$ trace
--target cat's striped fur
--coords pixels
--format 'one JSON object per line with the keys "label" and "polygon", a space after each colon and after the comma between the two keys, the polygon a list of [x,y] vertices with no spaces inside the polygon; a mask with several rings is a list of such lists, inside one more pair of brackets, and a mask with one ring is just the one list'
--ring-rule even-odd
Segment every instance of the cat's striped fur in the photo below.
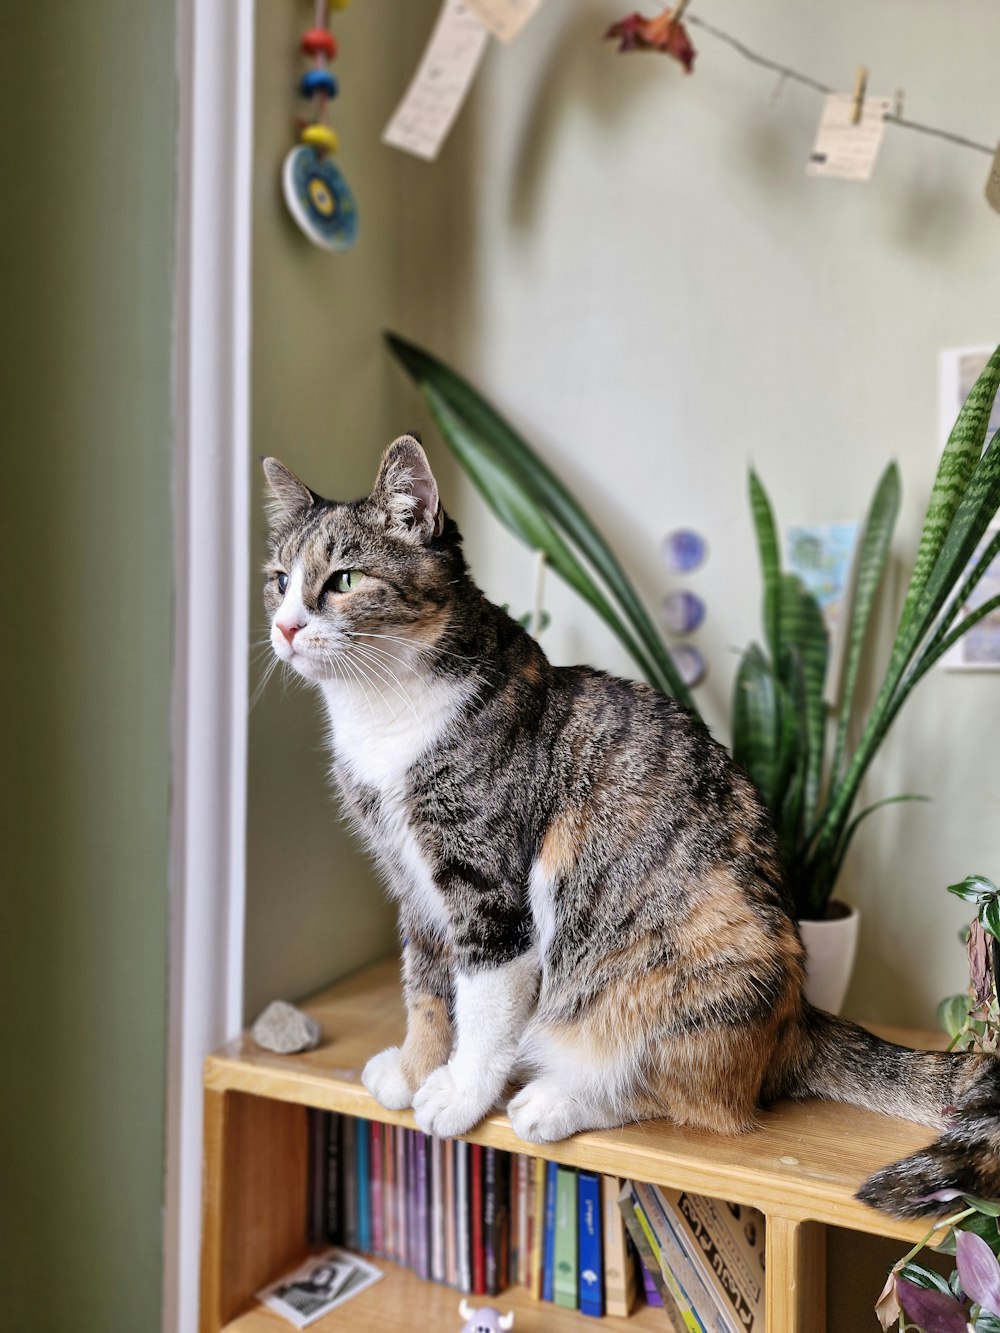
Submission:
{"label": "cat's striped fur", "polygon": [[654,1115],[727,1133],[749,1129],[761,1107],[779,1096],[823,1096],[946,1128],[935,1146],[867,1181],[861,1197],[901,1215],[942,1207],[922,1197],[946,1188],[1000,1194],[1000,1066],[991,1058],[906,1051],[810,1007],[803,998],[803,948],[785,896],[774,833],[755,787],[692,715],[648,686],[580,667],[554,669],[533,639],[478,591],[468,574],[456,525],[444,515],[425,455],[414,437],[402,437],[387,450],[372,495],[352,503],[323,501],[272,458],[264,461],[273,500],[271,562],[264,591],[276,655],[320,688],[327,708],[334,772],[344,801],[399,900],[408,1022],[405,1044],[370,1060],[364,1082],[387,1107],[413,1106],[420,1126],[441,1136],[466,1132],[518,1083],[508,1109],[516,1132],[535,1142]]}

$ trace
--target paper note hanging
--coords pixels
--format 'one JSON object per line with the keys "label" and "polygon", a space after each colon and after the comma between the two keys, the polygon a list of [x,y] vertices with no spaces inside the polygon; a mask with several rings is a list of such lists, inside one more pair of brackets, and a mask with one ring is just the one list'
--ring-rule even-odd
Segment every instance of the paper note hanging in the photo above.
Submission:
{"label": "paper note hanging", "polygon": [[480,19],[463,0],[445,0],[426,49],[410,85],[382,135],[383,142],[428,160],[435,159],[465,99],[489,39],[489,33]]}
{"label": "paper note hanging", "polygon": [[858,123],[853,121],[857,98],[851,94],[831,94],[826,97],[817,137],[806,168],[809,175],[832,177],[863,182],[870,179],[884,134],[885,118],[892,106],[888,97],[868,96],[864,98]]}
{"label": "paper note hanging", "polygon": [[1000,148],[999,146],[993,160],[985,191],[986,199],[994,210],[1000,212]]}
{"label": "paper note hanging", "polygon": [[515,38],[534,15],[540,7],[542,0],[467,0],[468,6],[474,10],[493,35],[503,42],[509,42]]}

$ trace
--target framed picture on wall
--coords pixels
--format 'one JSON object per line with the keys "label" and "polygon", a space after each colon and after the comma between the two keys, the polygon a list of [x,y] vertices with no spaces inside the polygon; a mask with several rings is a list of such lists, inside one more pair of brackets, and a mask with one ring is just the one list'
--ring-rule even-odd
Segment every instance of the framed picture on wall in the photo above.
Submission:
{"label": "framed picture on wall", "polygon": [[[944,349],[939,354],[939,446],[943,450],[959,412],[978,377],[985,367],[995,348],[993,344]],[[987,440],[1000,428],[1000,393],[994,404],[987,432]]]}

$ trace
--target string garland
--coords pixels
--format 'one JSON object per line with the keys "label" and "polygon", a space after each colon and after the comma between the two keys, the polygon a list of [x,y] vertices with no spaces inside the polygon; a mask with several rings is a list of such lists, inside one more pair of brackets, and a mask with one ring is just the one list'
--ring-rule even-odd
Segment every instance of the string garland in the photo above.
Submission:
{"label": "string garland", "polygon": [[[784,79],[791,80],[822,94],[829,95],[838,91],[812,76],[791,66],[764,56],[748,47],[743,41],[697,15],[687,12],[684,16],[684,23],[699,28],[730,47],[747,61],[776,73]],[[903,116],[897,105],[897,110],[884,115],[885,121],[898,127],[931,136],[994,157],[996,146],[989,146],[943,128],[917,122]]]}

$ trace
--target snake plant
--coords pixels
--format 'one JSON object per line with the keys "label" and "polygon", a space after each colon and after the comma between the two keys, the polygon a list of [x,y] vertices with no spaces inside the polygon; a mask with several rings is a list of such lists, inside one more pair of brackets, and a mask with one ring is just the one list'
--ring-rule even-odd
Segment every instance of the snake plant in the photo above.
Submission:
{"label": "snake plant", "polygon": [[[832,717],[823,696],[829,650],[824,622],[815,599],[795,576],[783,570],[777,529],[768,496],[756,474],[750,474],[750,499],[762,569],[764,646],[752,645],[742,657],[736,680],[733,708],[734,755],[759,786],[776,823],[789,886],[801,918],[822,917],[848,848],[861,821],[886,800],[855,813],[860,784],[908,695],[928,670],[968,629],[1000,606],[998,596],[967,612],[967,599],[1000,551],[1000,535],[975,555],[1000,505],[1000,432],[983,448],[992,407],[1000,381],[999,346],[964,404],[941,459],[891,654],[874,705],[861,717],[857,689],[859,669],[900,503],[900,477],[894,462],[882,474],[861,531],[840,702]],[[679,675],[664,640],[606,540],[566,487],[506,419],[471,385],[432,354],[392,333],[385,335],[391,351],[421,391],[444,440],[502,523],[532,550],[542,550],[553,567],[608,624],[647,680],[697,713],[695,701]]]}

